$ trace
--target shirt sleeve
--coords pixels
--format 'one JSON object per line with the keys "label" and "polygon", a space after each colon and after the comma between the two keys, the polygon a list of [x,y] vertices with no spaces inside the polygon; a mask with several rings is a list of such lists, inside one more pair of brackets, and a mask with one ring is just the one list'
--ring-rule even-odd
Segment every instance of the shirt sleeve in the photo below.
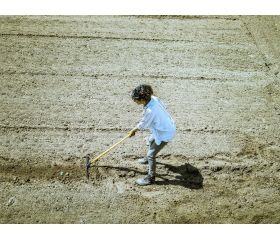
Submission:
{"label": "shirt sleeve", "polygon": [[149,109],[147,109],[144,113],[144,115],[140,122],[137,124],[137,128],[141,129],[148,128],[150,127],[153,121],[154,117],[153,111],[152,111]]}

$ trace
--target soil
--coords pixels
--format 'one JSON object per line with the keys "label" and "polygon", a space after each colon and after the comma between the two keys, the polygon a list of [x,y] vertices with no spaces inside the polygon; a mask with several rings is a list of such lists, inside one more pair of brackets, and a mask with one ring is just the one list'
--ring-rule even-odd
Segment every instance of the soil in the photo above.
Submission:
{"label": "soil", "polygon": [[[0,16],[0,79],[1,83],[0,94],[0,223],[280,223],[280,159],[279,127],[280,107],[280,51],[279,47],[280,31],[280,16],[19,16]],[[134,181],[147,173],[147,166],[137,164],[136,160],[146,154],[145,138],[149,132],[144,131],[127,140],[102,158],[90,170],[90,180],[85,179],[85,156],[93,158],[124,137],[141,117],[142,109],[130,99],[129,92],[140,83],[147,83],[153,86],[155,93],[166,105],[177,124],[177,136],[158,155],[156,184],[144,187],[137,186]]]}

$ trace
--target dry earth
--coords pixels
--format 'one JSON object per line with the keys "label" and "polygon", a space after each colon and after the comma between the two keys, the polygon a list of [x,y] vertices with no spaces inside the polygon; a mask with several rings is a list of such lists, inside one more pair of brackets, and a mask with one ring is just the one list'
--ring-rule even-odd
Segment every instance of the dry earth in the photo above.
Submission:
{"label": "dry earth", "polygon": [[[0,23],[0,186],[0,223],[280,223],[280,145],[279,141],[280,93],[279,77],[280,65],[280,16],[47,16],[0,16]],[[165,102],[177,125],[177,137],[158,155],[157,184],[145,187],[137,187],[134,180],[145,175],[147,167],[138,165],[134,160],[146,154],[145,136],[149,133],[143,132],[128,140],[98,161],[96,167],[92,168],[90,182],[85,179],[84,156],[94,157],[125,136],[141,117],[142,109],[131,101],[129,93],[138,83],[149,83],[154,87],[156,94]]]}

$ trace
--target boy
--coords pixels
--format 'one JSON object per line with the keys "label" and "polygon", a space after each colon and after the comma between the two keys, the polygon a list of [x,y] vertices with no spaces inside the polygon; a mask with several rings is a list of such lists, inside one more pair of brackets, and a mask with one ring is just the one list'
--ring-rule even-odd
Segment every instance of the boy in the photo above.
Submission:
{"label": "boy", "polygon": [[141,186],[149,185],[155,183],[156,163],[155,159],[157,154],[167,143],[173,139],[176,133],[176,127],[174,121],[166,110],[164,105],[157,97],[153,96],[153,91],[151,85],[141,84],[135,88],[132,92],[131,96],[133,101],[140,105],[144,106],[143,118],[137,125],[137,126],[128,133],[130,137],[134,136],[137,131],[146,128],[150,129],[151,133],[149,140],[149,149],[147,155],[144,159],[139,159],[138,162],[142,164],[149,163],[149,169],[148,174],[145,178],[136,180],[136,183]]}

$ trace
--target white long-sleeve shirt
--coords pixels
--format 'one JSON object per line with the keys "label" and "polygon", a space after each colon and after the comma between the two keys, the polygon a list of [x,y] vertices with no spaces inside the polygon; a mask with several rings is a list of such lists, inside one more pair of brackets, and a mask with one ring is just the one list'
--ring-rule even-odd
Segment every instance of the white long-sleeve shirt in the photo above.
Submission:
{"label": "white long-sleeve shirt", "polygon": [[149,102],[144,108],[143,114],[143,118],[141,120],[137,125],[137,128],[140,129],[148,128],[151,130],[152,136],[155,140],[156,145],[160,145],[161,141],[167,142],[171,141],[175,136],[176,132],[176,126],[174,121],[170,115],[167,111],[165,106],[164,105],[157,97],[153,96],[152,96],[150,101]]}

